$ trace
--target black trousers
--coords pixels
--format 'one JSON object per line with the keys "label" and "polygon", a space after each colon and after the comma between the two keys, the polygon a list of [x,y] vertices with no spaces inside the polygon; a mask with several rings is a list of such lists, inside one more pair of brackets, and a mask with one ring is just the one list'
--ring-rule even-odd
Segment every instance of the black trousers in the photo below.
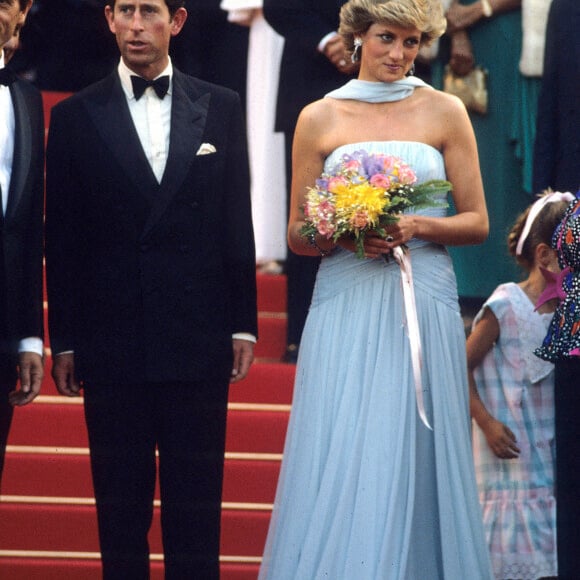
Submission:
{"label": "black trousers", "polygon": [[555,375],[556,458],[557,541],[558,545],[558,579],[563,580],[577,580],[580,576],[580,566],[578,559],[580,548],[580,358],[557,361]]}
{"label": "black trousers", "polygon": [[13,415],[13,408],[10,404],[8,398],[8,394],[15,389],[17,380],[16,367],[16,363],[13,357],[5,356],[0,353],[0,492],[4,463],[6,446]]}
{"label": "black trousers", "polygon": [[219,579],[220,519],[228,387],[227,376],[219,380],[190,383],[154,383],[122,385],[85,384],[85,414],[88,429],[92,471],[97,510],[104,580],[141,580],[149,578],[149,547],[147,537],[152,519],[157,464],[155,455],[157,448],[161,502],[161,518],[166,580]]}
{"label": "black trousers", "polygon": [[[285,271],[287,278],[287,344],[299,344],[311,301],[317,273],[320,263],[320,257],[303,256],[295,254],[288,247]],[[292,168],[292,143],[293,137],[292,133],[285,133],[285,145],[287,192],[287,215],[290,215],[290,208]]]}

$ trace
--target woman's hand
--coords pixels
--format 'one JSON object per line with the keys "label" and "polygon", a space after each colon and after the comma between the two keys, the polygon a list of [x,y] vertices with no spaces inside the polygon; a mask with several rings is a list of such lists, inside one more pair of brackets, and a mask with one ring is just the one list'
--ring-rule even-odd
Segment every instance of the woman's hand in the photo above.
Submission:
{"label": "woman's hand", "polygon": [[396,223],[390,225],[385,228],[387,232],[386,240],[388,248],[392,250],[394,248],[408,243],[412,238],[416,236],[417,230],[417,216],[411,214],[409,215],[401,215]]}
{"label": "woman's hand", "polygon": [[[385,238],[375,231],[371,231],[366,233],[364,241],[364,256],[368,259],[372,259],[387,255],[396,247],[406,244],[415,235],[415,217],[411,215],[402,215],[396,223],[388,226],[386,229],[387,234]],[[354,239],[348,236],[338,239],[338,245],[352,252],[356,253],[356,244]]]}
{"label": "woman's hand", "polygon": [[[374,232],[367,232],[364,241],[364,257],[368,259],[372,259],[380,257],[385,254],[389,254],[390,250],[389,245],[384,238],[380,237],[378,233]],[[337,245],[353,253],[357,253],[357,245],[354,238],[350,236],[343,236],[337,240]]]}
{"label": "woman's hand", "polygon": [[474,68],[475,60],[473,53],[472,44],[466,31],[461,31],[451,35],[451,51],[449,63],[452,70],[457,76],[465,76]]}

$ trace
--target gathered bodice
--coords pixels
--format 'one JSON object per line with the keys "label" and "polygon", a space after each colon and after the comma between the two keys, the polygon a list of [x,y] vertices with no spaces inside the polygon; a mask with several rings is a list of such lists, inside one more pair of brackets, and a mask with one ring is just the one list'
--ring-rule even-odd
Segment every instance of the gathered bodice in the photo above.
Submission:
{"label": "gathered bodice", "polygon": [[[360,259],[352,252],[338,246],[330,255],[322,260],[312,302],[313,306],[322,302],[353,285],[357,285],[369,277],[392,275],[399,277],[399,267],[395,260],[370,259]],[[343,154],[350,154],[364,149],[367,153],[379,153],[398,157],[410,165],[417,176],[417,182],[422,183],[430,179],[446,179],[443,157],[438,150],[424,143],[399,141],[371,141],[346,144],[335,149],[325,160],[324,171],[331,172],[341,160]],[[413,237],[407,244],[412,256],[414,284],[417,292],[423,289],[455,309],[457,298],[455,277],[451,261],[444,246]],[[416,210],[417,214],[438,217],[447,216],[447,207],[443,203],[435,206]],[[441,193],[433,200],[446,202],[446,193]],[[407,212],[415,211],[410,207]]]}

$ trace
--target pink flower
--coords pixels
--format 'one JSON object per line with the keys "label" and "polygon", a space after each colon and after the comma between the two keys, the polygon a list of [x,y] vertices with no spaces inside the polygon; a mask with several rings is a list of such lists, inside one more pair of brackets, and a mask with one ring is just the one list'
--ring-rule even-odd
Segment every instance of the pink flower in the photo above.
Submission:
{"label": "pink flower", "polygon": [[317,225],[317,229],[320,234],[328,238],[330,238],[335,231],[335,225],[327,220],[321,220]]}
{"label": "pink flower", "polygon": [[359,161],[355,159],[350,159],[343,164],[345,170],[350,171],[352,171],[357,172],[361,165]]}
{"label": "pink flower", "polygon": [[385,156],[383,159],[383,168],[385,173],[389,173],[392,172],[395,167],[396,163],[400,160],[399,159],[393,156]]}
{"label": "pink flower", "polygon": [[386,189],[390,189],[392,182],[389,176],[384,174],[375,174],[370,178],[370,182],[373,186]]}
{"label": "pink flower", "polygon": [[415,183],[417,179],[416,175],[412,169],[406,164],[402,164],[399,168],[399,180],[401,184],[411,184]]}
{"label": "pink flower", "polygon": [[350,221],[352,226],[358,229],[362,229],[369,225],[368,214],[364,211],[358,211],[352,216]]}
{"label": "pink flower", "polygon": [[326,216],[335,214],[335,208],[333,204],[327,199],[323,200],[319,205],[318,211],[320,215],[324,215]]}

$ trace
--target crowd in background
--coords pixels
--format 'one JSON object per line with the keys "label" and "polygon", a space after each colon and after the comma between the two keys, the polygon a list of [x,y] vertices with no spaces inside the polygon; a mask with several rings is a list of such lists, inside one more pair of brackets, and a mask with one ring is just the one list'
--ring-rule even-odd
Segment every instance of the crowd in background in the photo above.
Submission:
{"label": "crowd in background", "polygon": [[[494,17],[474,16],[473,2],[467,1],[450,8],[447,33],[436,48],[417,62],[416,75],[437,87],[442,88],[445,65],[450,63],[460,69],[465,62],[482,66],[487,72],[489,104],[486,115],[471,114],[477,138],[487,202],[490,208],[491,224],[489,239],[481,246],[451,249],[458,273],[459,293],[465,300],[484,298],[500,283],[520,275],[504,249],[505,236],[515,216],[526,207],[537,188],[532,187],[533,153],[538,98],[543,66],[544,31],[550,0],[498,0]],[[246,106],[253,183],[252,198],[258,262],[266,272],[279,272],[288,255],[285,238],[287,216],[285,182],[288,178],[289,147],[296,115],[303,105],[323,94],[297,79],[285,80],[284,92],[304,93],[294,112],[278,101],[278,118],[276,112],[280,64],[286,36],[286,47],[294,40],[275,19],[275,12],[264,18],[261,0],[197,0],[188,4],[189,17],[182,32],[172,43],[171,54],[176,66],[186,73],[238,90]],[[102,15],[104,1],[100,0],[36,0],[22,34],[20,48],[11,65],[43,91],[76,91],[101,78],[114,67],[118,59],[114,40]],[[336,87],[348,77],[336,73],[326,83],[325,89]],[[289,337],[288,343],[299,343],[300,321],[295,336]],[[491,261],[484,258],[490,254],[501,258]],[[294,45],[287,49],[295,52],[302,50]],[[306,28],[294,32],[307,36]]]}

